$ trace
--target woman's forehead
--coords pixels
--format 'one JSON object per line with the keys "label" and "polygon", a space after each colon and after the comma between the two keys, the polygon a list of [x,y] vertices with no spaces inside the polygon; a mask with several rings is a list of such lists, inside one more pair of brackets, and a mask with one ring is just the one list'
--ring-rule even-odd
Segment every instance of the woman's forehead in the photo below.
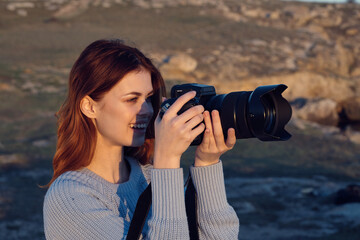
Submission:
{"label": "woman's forehead", "polygon": [[122,94],[126,94],[134,92],[145,94],[149,93],[153,90],[150,72],[144,69],[140,69],[142,70],[135,70],[130,72],[123,77],[114,87],[116,91]]}

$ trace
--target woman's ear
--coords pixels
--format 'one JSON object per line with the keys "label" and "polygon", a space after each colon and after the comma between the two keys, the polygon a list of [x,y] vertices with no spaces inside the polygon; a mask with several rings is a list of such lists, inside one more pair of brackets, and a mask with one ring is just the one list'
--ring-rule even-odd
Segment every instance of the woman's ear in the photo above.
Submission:
{"label": "woman's ear", "polygon": [[92,119],[96,117],[96,113],[95,106],[96,102],[90,97],[87,95],[81,100],[80,105],[81,112],[89,118]]}

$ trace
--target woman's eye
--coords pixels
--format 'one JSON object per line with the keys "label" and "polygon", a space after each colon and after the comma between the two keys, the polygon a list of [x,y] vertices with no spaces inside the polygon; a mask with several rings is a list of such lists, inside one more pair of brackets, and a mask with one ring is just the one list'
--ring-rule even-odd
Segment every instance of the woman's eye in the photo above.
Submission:
{"label": "woman's eye", "polygon": [[149,95],[146,99],[147,102],[152,102],[153,96],[152,94],[150,97]]}
{"label": "woman's eye", "polygon": [[127,102],[136,102],[138,98],[130,98],[132,99],[128,99]]}

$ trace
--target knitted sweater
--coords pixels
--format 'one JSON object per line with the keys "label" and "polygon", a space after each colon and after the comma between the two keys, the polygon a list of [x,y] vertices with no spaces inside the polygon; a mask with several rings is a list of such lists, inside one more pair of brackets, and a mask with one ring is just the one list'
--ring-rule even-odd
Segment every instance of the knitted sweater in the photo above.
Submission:
{"label": "knitted sweater", "polygon": [[[63,174],[54,181],[46,194],[43,207],[45,235],[47,239],[125,239],[128,231],[138,198],[151,179],[152,185],[152,206],[142,233],[143,239],[189,239],[189,233],[185,208],[183,169],[152,169],[151,165],[141,166],[135,159],[127,158],[131,169],[129,181],[119,184],[114,184],[107,181],[86,168],[76,171],[70,171]],[[198,210],[199,232],[200,239],[238,239],[239,222],[236,214],[232,207],[227,203],[222,166],[221,162],[217,164],[205,167],[191,167],[190,171],[198,197]]]}

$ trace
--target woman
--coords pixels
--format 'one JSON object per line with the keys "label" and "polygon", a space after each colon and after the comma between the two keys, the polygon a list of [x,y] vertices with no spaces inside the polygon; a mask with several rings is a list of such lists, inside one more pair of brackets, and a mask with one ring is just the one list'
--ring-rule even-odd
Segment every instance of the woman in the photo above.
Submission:
{"label": "woman", "polygon": [[151,181],[152,185],[152,207],[142,233],[144,239],[189,239],[189,234],[184,199],[183,172],[180,166],[180,157],[197,135],[204,132],[203,142],[196,148],[195,161],[190,171],[198,197],[198,210],[199,234],[201,239],[237,239],[239,223],[233,208],[227,203],[221,162],[219,158],[223,153],[232,148],[236,141],[234,129],[228,129],[228,140],[224,141],[218,111],[212,111],[212,121],[209,114],[202,106],[192,107],[180,115],[176,114],[185,103],[195,96],[195,92],[190,92],[183,95],[167,110],[162,119],[157,116],[162,99],[165,94],[165,87],[162,77],[151,61],[137,49],[127,46],[119,40],[100,40],[91,44],[83,51],[71,70],[69,81],[69,92],[66,100],[58,113],[58,138],[57,149],[53,160],[54,174],[44,201],[44,222],[46,239],[125,239],[136,205],[138,197]]}

